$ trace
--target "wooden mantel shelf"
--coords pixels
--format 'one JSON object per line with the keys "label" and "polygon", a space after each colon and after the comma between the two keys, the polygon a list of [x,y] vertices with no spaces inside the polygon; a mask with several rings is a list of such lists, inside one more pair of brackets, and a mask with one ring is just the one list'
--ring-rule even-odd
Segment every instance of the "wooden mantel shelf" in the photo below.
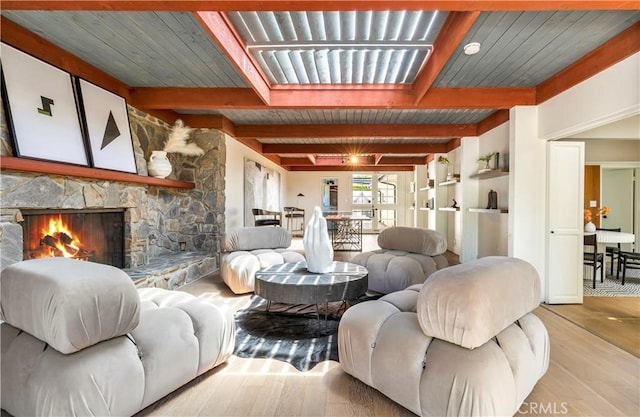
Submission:
{"label": "wooden mantel shelf", "polygon": [[0,170],[9,170],[57,175],[86,178],[102,180],[127,182],[143,184],[155,186],[191,189],[195,188],[195,184],[191,182],[167,179],[163,179],[129,173],[94,168],[51,162],[42,161],[8,156],[0,156]]}

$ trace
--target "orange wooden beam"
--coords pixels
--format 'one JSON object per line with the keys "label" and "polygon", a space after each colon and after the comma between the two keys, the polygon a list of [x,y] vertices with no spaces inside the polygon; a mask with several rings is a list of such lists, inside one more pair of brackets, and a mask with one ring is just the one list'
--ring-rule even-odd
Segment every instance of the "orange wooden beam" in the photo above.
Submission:
{"label": "orange wooden beam", "polygon": [[447,144],[384,143],[352,144],[266,144],[261,144],[263,154],[275,154],[279,155],[294,154],[306,154],[310,153],[319,154],[373,154],[378,153],[391,154],[413,154],[436,153],[444,153],[448,151]]}
{"label": "orange wooden beam", "polygon": [[516,0],[409,0],[401,1],[379,0],[335,0],[331,1],[313,0],[273,0],[269,1],[251,0],[159,0],[137,0],[133,1],[111,0],[68,0],[62,1],[40,0],[35,1],[21,0],[2,0],[2,10],[84,10],[107,11],[237,11],[309,11],[352,10],[373,11],[400,10],[486,11],[555,10],[634,10],[638,8],[637,0],[618,1],[608,0],[534,0],[530,1]]}
{"label": "orange wooden beam", "polygon": [[269,108],[260,99],[252,89],[248,88],[207,88],[199,87],[195,88],[171,87],[137,87],[132,89],[130,103],[134,106],[143,109],[169,109],[184,110],[206,110],[232,108],[239,109],[265,109]]}
{"label": "orange wooden beam", "polygon": [[259,97],[266,104],[270,104],[270,86],[263,76],[262,72],[249,55],[241,38],[228,20],[219,12],[197,12],[195,15],[197,19],[218,45],[225,53]]}
{"label": "orange wooden beam", "polygon": [[233,138],[235,139],[239,142],[253,150],[261,154],[263,154],[263,144],[253,138]]}
{"label": "orange wooden beam", "polygon": [[351,88],[342,89],[335,87],[306,88],[282,90],[278,89],[271,91],[271,103],[267,106],[251,88],[205,88],[183,87],[137,87],[132,89],[130,96],[130,104],[141,109],[209,110],[224,109],[278,109],[321,108],[387,109],[391,108],[406,109],[483,109],[510,108],[516,105],[536,105],[536,89],[527,87],[451,88],[431,88],[419,104],[414,105],[409,90],[387,89],[355,90]]}
{"label": "orange wooden beam", "polygon": [[419,72],[413,84],[414,96],[414,104],[419,103],[423,98],[432,85],[435,80],[447,63],[476,20],[480,13],[478,10],[474,12],[453,12],[449,14],[434,43],[433,51]]}
{"label": "orange wooden beam", "polygon": [[639,51],[640,49],[640,22],[637,22],[626,30],[622,32],[602,45],[540,84],[537,88],[537,104],[542,103],[570,88]]}
{"label": "orange wooden beam", "polygon": [[445,151],[442,152],[444,153],[449,152],[461,146],[461,139],[459,136],[458,138],[454,138],[448,142],[445,146]]}
{"label": "orange wooden beam", "polygon": [[[29,54],[64,70],[102,87],[123,97],[129,101],[129,87],[125,84],[102,71],[71,54],[45,39],[27,30],[1,15],[0,20],[0,37],[2,41]],[[5,10],[3,2],[2,7]]]}
{"label": "orange wooden beam", "polygon": [[408,165],[395,166],[393,165],[386,166],[366,165],[342,165],[338,166],[294,166],[288,167],[288,171],[312,171],[316,172],[321,171],[368,171],[391,172],[414,171],[415,167]]}
{"label": "orange wooden beam", "polygon": [[307,160],[311,162],[312,165],[315,165],[317,159],[315,155],[311,154],[307,154]]}
{"label": "orange wooden beam", "polygon": [[375,158],[374,165],[378,165],[380,161],[383,157],[385,155],[381,154],[374,154]]}
{"label": "orange wooden beam", "polygon": [[[359,125],[351,124],[307,124],[305,125],[236,125],[235,134],[237,138],[249,137],[254,138],[366,138],[376,137],[381,138],[445,138],[455,136],[476,136],[476,126],[472,124],[363,124]],[[323,153],[321,152],[302,152],[306,153]]]}
{"label": "orange wooden beam", "polygon": [[498,126],[508,121],[509,121],[509,110],[498,110],[490,115],[482,121],[478,123],[477,128],[477,135],[481,135]]}
{"label": "orange wooden beam", "polygon": [[224,116],[220,115],[192,114],[183,114],[178,116],[183,120],[185,124],[193,128],[207,128],[219,130],[230,136],[235,136],[235,125],[229,119]]}

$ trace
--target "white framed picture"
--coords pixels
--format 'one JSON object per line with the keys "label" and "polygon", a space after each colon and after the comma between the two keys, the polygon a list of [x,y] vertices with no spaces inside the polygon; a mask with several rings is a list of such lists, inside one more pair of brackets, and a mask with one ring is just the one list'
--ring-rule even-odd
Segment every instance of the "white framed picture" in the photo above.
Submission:
{"label": "white framed picture", "polygon": [[77,77],[76,82],[80,107],[82,111],[83,124],[88,141],[92,167],[133,173],[137,173],[126,101],[124,98],[83,79]]}
{"label": "white framed picture", "polygon": [[1,42],[2,86],[2,93],[10,131],[15,150],[16,156],[33,158],[88,166],[88,158],[82,132],[71,74]]}

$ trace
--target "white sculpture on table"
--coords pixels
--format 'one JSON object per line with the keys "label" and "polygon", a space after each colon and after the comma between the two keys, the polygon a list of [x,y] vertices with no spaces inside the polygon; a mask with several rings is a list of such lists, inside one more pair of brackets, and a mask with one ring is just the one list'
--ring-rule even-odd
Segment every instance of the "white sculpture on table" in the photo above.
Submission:
{"label": "white sculpture on table", "polygon": [[332,271],[333,267],[333,250],[331,242],[329,238],[326,219],[323,216],[319,206],[315,206],[314,211],[306,227],[303,242],[307,264],[307,271],[315,273],[324,273]]}

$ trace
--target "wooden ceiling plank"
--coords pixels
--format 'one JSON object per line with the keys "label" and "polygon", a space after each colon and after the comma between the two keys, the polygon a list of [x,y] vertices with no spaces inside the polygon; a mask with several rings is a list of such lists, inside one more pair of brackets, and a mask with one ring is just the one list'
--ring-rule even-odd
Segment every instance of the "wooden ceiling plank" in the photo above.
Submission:
{"label": "wooden ceiling plank", "polygon": [[600,72],[614,65],[624,59],[632,55],[640,50],[640,22],[637,22],[626,30],[614,37],[542,83],[537,88],[537,100],[536,104],[540,104]]}
{"label": "wooden ceiling plank", "polygon": [[366,144],[275,144],[266,144],[261,144],[262,154],[275,154],[279,155],[294,154],[306,154],[310,153],[319,154],[373,154],[377,153],[410,154],[439,153],[443,153],[447,152],[447,144],[418,144],[396,143],[391,144],[387,143],[383,144],[370,143]]}
{"label": "wooden ceiling plank", "polygon": [[[129,86],[82,60],[34,33],[27,30],[8,19],[0,15],[1,41],[50,64],[60,68],[72,74],[82,78],[119,95],[130,101]],[[2,5],[4,11],[4,2]]]}
{"label": "wooden ceiling plank", "polygon": [[304,0],[292,1],[288,0],[257,1],[243,0],[159,0],[137,0],[133,1],[111,0],[96,1],[82,0],[68,0],[62,1],[40,0],[33,1],[17,0],[2,0],[2,10],[83,10],[106,11],[200,11],[204,10],[227,11],[315,11],[334,10],[375,11],[430,10],[453,11],[497,11],[546,10],[632,10],[637,9],[637,0],[618,1],[606,0],[534,0],[530,1],[516,0],[505,1],[485,0],[466,1],[460,0],[409,0],[401,1],[379,0],[344,0],[340,1]]}
{"label": "wooden ceiling plank", "polygon": [[241,138],[245,137],[266,138],[369,138],[373,137],[384,138],[448,138],[454,136],[474,136],[477,132],[476,124],[349,124],[308,124],[306,125],[237,125],[235,129],[236,137]]}
{"label": "wooden ceiling plank", "polygon": [[430,89],[416,106],[416,108],[443,109],[508,109],[517,105],[536,105],[536,89],[532,87],[484,87],[482,88],[434,88]]}
{"label": "wooden ceiling plank", "polygon": [[480,14],[479,10],[474,12],[453,12],[449,14],[434,43],[433,51],[426,62],[420,70],[413,84],[414,96],[414,104],[419,103],[423,98],[460,44]]}
{"label": "wooden ceiling plank", "polygon": [[262,72],[251,57],[241,39],[231,24],[221,12],[195,12],[196,18],[210,35],[242,75],[256,93],[266,104],[270,104],[270,86],[263,76]]}

